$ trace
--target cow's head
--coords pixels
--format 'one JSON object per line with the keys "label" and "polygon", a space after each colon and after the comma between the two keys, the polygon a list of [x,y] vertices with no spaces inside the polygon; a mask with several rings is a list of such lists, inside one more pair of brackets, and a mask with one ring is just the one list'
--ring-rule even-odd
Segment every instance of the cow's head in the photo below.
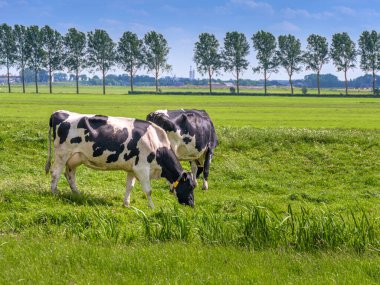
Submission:
{"label": "cow's head", "polygon": [[183,172],[183,173],[178,181],[178,183],[174,188],[178,201],[181,204],[188,205],[192,207],[194,206],[194,193],[193,191],[195,187],[195,183],[190,172]]}

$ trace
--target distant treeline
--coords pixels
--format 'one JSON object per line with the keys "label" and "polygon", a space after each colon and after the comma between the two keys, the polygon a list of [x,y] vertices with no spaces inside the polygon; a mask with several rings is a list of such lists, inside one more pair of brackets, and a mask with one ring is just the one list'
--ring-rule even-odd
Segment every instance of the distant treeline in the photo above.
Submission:
{"label": "distant treeline", "polygon": [[[306,50],[301,50],[301,41],[292,35],[281,35],[277,38],[269,32],[259,31],[253,34],[249,43],[245,35],[236,31],[226,33],[222,47],[214,34],[201,33],[194,45],[193,59],[200,75],[207,76],[207,80],[195,80],[193,72],[189,79],[166,77],[160,78],[163,73],[170,71],[172,67],[168,63],[169,45],[163,35],[154,31],[147,32],[141,39],[131,31],[124,32],[118,42],[114,42],[105,30],[97,29],[86,34],[71,27],[64,36],[47,25],[41,28],[35,25],[30,26],[16,25],[12,27],[5,23],[0,26],[0,66],[6,67],[8,91],[11,92],[10,68],[16,67],[19,71],[24,93],[28,76],[33,76],[37,94],[39,81],[49,82],[49,90],[52,94],[52,84],[54,73],[64,70],[74,74],[69,79],[74,80],[79,94],[79,80],[91,85],[102,84],[105,95],[105,85],[125,85],[128,79],[132,91],[134,85],[155,85],[157,93],[160,85],[208,85],[212,94],[213,82],[221,82],[214,78],[223,71],[232,74],[234,78],[233,82],[238,94],[240,85],[263,85],[265,94],[267,94],[267,85],[290,85],[292,95],[294,86],[317,87],[320,95],[320,87],[345,87],[347,96],[349,86],[359,88],[372,86],[373,95],[380,92],[376,87],[377,73],[380,69],[380,33],[374,31],[363,31],[357,45],[346,32],[333,34],[330,45],[325,37],[314,34],[308,36]],[[264,75],[262,81],[243,80],[240,75],[249,68],[248,56],[251,44],[256,54],[257,63],[251,71]],[[335,76],[330,74],[321,75],[322,67],[331,60],[338,72],[343,72],[345,79],[343,83]],[[287,84],[283,81],[269,81],[270,75],[279,71],[280,68],[286,71],[289,79]],[[346,73],[357,66],[368,75],[349,81]],[[303,69],[313,72],[302,80],[294,80],[294,76]],[[117,66],[125,71],[127,75],[112,75],[107,73]],[[82,74],[84,70],[101,72],[101,78],[94,76],[90,78]],[[137,72],[145,70],[154,76],[135,76]]]}
{"label": "distant treeline", "polygon": [[[208,79],[192,79],[180,77],[171,77],[167,76],[159,79],[159,86],[166,86],[205,86],[209,84]],[[345,88],[345,82],[338,79],[337,76],[330,74],[320,74],[320,88]],[[114,74],[110,74],[105,76],[106,86],[126,86],[130,84],[130,76],[126,74],[122,74],[118,75]],[[348,81],[349,88],[372,88],[372,76],[367,74]],[[298,87],[317,88],[317,74],[309,74],[304,77],[304,79],[298,79],[294,80],[294,85]],[[155,78],[147,75],[137,75],[133,77],[135,86],[155,86]],[[84,74],[79,76],[80,85],[88,85],[93,86],[102,84],[102,79],[95,75],[91,77]],[[62,72],[53,74],[54,82],[66,82],[75,81],[75,75]],[[264,81],[262,80],[240,79],[240,86],[264,86]],[[233,80],[212,79],[212,83],[221,87],[226,86],[230,86],[236,82]],[[289,82],[286,80],[267,80],[267,86],[289,86]],[[48,73],[45,69],[41,69],[39,73],[38,83],[47,83],[49,78]],[[34,71],[27,68],[25,71],[25,82],[30,83],[34,82]],[[380,80],[380,76],[376,76],[376,81]]]}

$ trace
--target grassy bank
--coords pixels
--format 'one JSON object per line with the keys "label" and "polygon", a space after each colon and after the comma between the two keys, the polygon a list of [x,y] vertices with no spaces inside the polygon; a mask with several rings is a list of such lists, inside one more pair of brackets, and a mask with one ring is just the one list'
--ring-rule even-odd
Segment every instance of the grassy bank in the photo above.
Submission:
{"label": "grassy bank", "polygon": [[[363,283],[379,283],[380,245],[380,161],[380,133],[377,129],[379,108],[376,100],[301,99],[267,98],[246,99],[183,97],[125,96],[53,95],[0,95],[0,269],[0,283],[11,284],[16,283],[109,283],[202,284],[281,283],[308,284]],[[43,174],[47,150],[47,118],[54,109],[66,109],[83,112],[130,116],[143,118],[149,112],[156,109],[180,107],[207,109],[215,123],[219,141],[211,167],[208,191],[195,190],[196,207],[192,209],[180,206],[169,193],[166,181],[160,180],[152,182],[155,209],[150,209],[138,183],[132,192],[131,201],[132,208],[121,207],[125,188],[125,174],[121,172],[99,172],[79,167],[77,181],[81,196],[71,194],[67,182],[61,177],[58,196],[51,195],[49,188],[50,178]],[[325,115],[318,120],[314,119],[318,113]]]}

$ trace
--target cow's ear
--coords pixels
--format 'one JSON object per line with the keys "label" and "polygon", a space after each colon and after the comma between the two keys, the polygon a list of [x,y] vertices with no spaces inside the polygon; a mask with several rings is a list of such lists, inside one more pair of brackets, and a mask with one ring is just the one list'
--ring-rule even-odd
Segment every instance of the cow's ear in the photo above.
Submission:
{"label": "cow's ear", "polygon": [[188,174],[189,173],[185,172],[183,173],[181,178],[184,183],[188,178]]}

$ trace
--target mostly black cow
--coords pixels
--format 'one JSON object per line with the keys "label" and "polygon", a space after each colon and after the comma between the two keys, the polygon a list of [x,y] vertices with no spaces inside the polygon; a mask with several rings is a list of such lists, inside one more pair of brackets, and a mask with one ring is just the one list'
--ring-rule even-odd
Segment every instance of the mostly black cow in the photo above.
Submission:
{"label": "mostly black cow", "polygon": [[[78,192],[75,180],[76,168],[82,164],[97,170],[123,170],[127,172],[127,182],[124,203],[128,207],[130,203],[130,194],[135,182],[136,178],[140,181],[143,190],[147,196],[150,208],[154,206],[151,197],[150,179],[165,178],[175,186],[175,192],[179,203],[194,206],[193,190],[195,186],[191,173],[185,172],[172,150],[166,133],[159,127],[149,122],[135,119],[118,117],[110,117],[98,115],[84,115],[67,111],[55,111],[50,118],[48,159],[46,165],[46,174],[51,169],[52,178],[51,189],[56,194],[58,180],[64,168],[66,177],[73,192]],[[54,163],[51,168],[51,133],[52,129],[54,141]]]}
{"label": "mostly black cow", "polygon": [[214,150],[218,142],[213,124],[208,114],[203,110],[159,110],[151,113],[147,116],[147,120],[153,122],[164,129],[167,133],[172,148],[179,160],[190,161],[192,173],[197,186],[196,180],[203,171],[203,184],[202,189],[208,189],[208,179],[211,160],[214,153]]}

